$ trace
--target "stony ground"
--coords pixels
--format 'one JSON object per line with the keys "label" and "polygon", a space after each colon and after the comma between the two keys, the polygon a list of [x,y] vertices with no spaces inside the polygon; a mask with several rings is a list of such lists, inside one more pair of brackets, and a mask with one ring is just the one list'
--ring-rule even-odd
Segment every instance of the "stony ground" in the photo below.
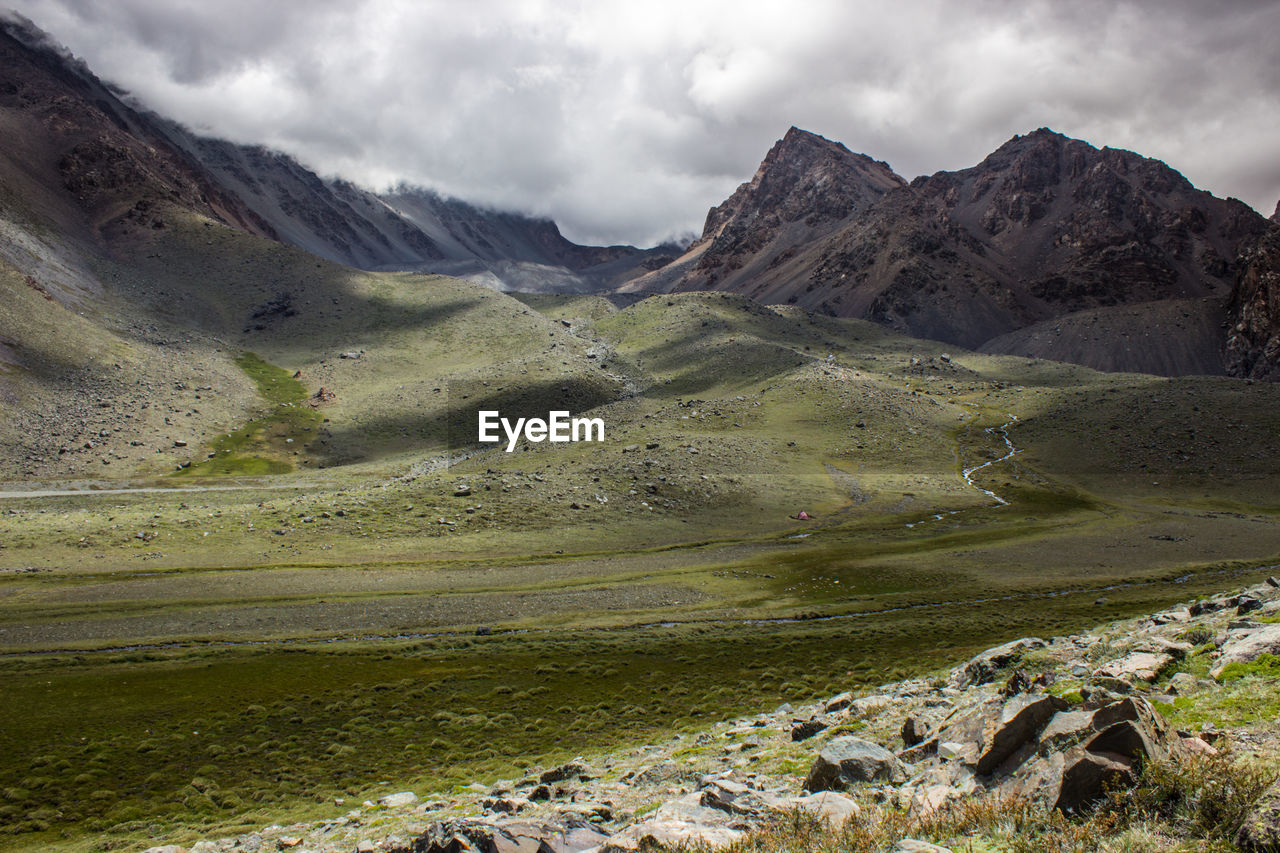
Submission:
{"label": "stony ground", "polygon": [[[745,846],[756,830],[781,813],[807,813],[835,825],[895,817],[895,850],[946,850],[908,835],[931,816],[981,798],[1015,798],[1036,808],[1083,814],[1110,789],[1134,783],[1143,763],[1188,763],[1228,754],[1272,766],[1278,742],[1273,720],[1280,705],[1280,691],[1272,670],[1280,652],[1280,581],[1269,582],[1064,638],[1024,638],[996,647],[934,677],[885,684],[877,689],[717,723],[702,732],[582,758],[557,767],[530,769],[518,778],[436,792],[389,791],[376,801],[334,803],[341,816],[317,823],[267,827],[240,837],[199,841],[189,853],[291,849],[321,853],[360,851],[629,851],[650,845]],[[1235,840],[1243,849],[1269,849],[1280,837],[1265,805],[1272,791]],[[963,849],[1009,849],[968,836]],[[179,853],[181,846],[158,846],[148,853]]]}

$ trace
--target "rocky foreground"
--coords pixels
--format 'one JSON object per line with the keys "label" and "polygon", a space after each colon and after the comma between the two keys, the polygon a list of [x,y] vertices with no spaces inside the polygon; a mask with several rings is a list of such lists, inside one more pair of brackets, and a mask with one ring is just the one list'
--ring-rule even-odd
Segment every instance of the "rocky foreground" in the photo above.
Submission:
{"label": "rocky foreground", "polygon": [[[319,823],[269,827],[240,837],[150,848],[149,853],[203,853],[288,849],[326,853],[373,851],[416,853],[619,853],[657,846],[724,847],[742,843],[783,814],[805,813],[834,827],[896,816],[903,831],[887,842],[897,851],[936,851],[950,848],[908,837],[912,826],[968,803],[998,801],[1070,816],[1086,816],[1097,803],[1139,782],[1143,767],[1178,767],[1229,753],[1268,767],[1277,751],[1273,720],[1263,719],[1261,694],[1274,689],[1270,655],[1280,655],[1280,579],[1066,638],[1022,638],[988,650],[942,675],[888,684],[865,694],[844,693],[819,702],[720,723],[699,734],[550,768],[536,768],[523,778],[422,797],[413,792],[392,793]],[[1244,850],[1280,850],[1280,783],[1274,784],[1230,827],[1229,838]],[[1208,720],[1180,729],[1166,718],[1194,706],[1222,709],[1258,701],[1256,719],[1219,726]]]}

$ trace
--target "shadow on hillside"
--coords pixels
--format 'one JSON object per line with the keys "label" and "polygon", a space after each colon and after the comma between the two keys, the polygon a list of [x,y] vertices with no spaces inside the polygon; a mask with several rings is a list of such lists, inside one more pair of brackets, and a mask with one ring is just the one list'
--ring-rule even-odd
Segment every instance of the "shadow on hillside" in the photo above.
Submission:
{"label": "shadow on hillside", "polygon": [[498,390],[487,387],[477,380],[447,382],[442,409],[436,414],[407,413],[362,419],[328,430],[329,451],[323,455],[326,464],[341,464],[371,457],[393,448],[404,450],[407,445],[436,451],[461,452],[507,445],[501,426],[494,432],[502,438],[499,444],[481,443],[478,437],[478,413],[482,410],[496,411],[513,423],[519,418],[547,418],[549,412],[563,410],[575,416],[622,398],[623,390],[619,383],[591,377],[569,377]]}
{"label": "shadow on hillside", "polygon": [[690,332],[682,337],[641,350],[635,360],[644,371],[671,380],[657,383],[651,391],[652,396],[666,397],[696,394],[721,385],[749,385],[768,380],[792,370],[806,362],[806,358],[787,347],[751,336],[742,336],[708,343],[698,332]]}

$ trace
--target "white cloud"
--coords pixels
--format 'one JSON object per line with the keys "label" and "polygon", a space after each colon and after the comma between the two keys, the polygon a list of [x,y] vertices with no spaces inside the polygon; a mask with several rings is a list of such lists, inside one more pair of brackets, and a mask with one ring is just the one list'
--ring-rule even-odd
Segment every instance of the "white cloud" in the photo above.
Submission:
{"label": "white cloud", "polygon": [[1260,2],[1219,6],[1187,0],[1059,3],[992,0],[965,5],[932,0],[752,3],[705,0],[485,2],[365,0],[181,0],[10,0],[105,78],[118,83],[161,112],[214,135],[281,148],[318,171],[376,185],[408,180],[486,204],[552,215],[569,235],[584,241],[651,243],[673,232],[699,229],[706,211],[748,178],[773,141],[795,123],[889,162],[904,176],[971,165],[1011,135],[1046,125],[1100,145],[1127,147],[1165,160],[1210,192],[1241,197],[1269,215],[1280,192],[1280,160],[1273,151],[1280,118],[1280,61],[1270,37],[1280,29],[1280,3]]}

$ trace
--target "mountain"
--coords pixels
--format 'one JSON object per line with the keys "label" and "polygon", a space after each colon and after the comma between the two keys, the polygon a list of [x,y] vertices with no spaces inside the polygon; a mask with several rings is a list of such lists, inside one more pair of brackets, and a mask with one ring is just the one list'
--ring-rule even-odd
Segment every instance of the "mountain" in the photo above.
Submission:
{"label": "mountain", "polygon": [[1167,164],[1127,151],[1094,147],[1045,128],[1011,139],[973,168],[902,181],[887,166],[794,127],[768,154],[754,178],[709,215],[703,235],[681,259],[625,285],[628,290],[720,289],[741,292],[765,302],[783,302],[837,316],[866,318],[909,334],[988,351],[1069,360],[1104,370],[1129,370],[1172,374],[1223,373],[1221,323],[1238,253],[1266,230],[1268,222],[1245,204],[1198,190]]}
{"label": "mountain", "polygon": [[677,260],[624,288],[630,290],[684,290],[701,289],[734,290],[766,302],[776,295],[776,283],[791,279],[794,269],[812,261],[808,256],[797,256],[800,248],[810,246],[837,232],[840,226],[863,212],[891,190],[906,185],[888,166],[817,135],[792,127],[767,155],[751,181],[741,185],[729,199],[708,213],[702,235]]}
{"label": "mountain", "polygon": [[1280,227],[1274,227],[1243,257],[1243,263],[1232,294],[1228,310],[1230,321],[1225,356],[1228,374],[1239,377],[1280,381]]}
{"label": "mountain", "polygon": [[246,146],[196,135],[176,124],[150,115],[167,142],[190,157],[272,228],[277,238],[335,262],[366,270],[438,272],[471,279],[502,290],[585,291],[604,289],[627,278],[630,271],[645,272],[640,265],[654,257],[669,259],[674,253],[671,246],[645,252],[630,246],[592,247],[578,245],[564,238],[552,220],[483,208],[418,187],[402,186],[382,195],[342,180],[324,180],[286,155],[257,146]]}
{"label": "mountain", "polygon": [[332,261],[361,269],[442,272],[474,279],[497,289],[586,291],[610,287],[670,259],[677,251],[669,246],[646,251],[627,246],[585,247],[565,239],[551,220],[484,208],[408,186],[383,196],[341,180],[325,180],[285,154],[200,136],[129,101],[27,21],[15,15],[0,21],[0,64],[5,82],[0,97],[10,144],[4,152],[6,175],[31,173],[31,163],[43,163],[38,194],[45,197],[67,190],[104,228],[127,229],[122,217],[140,227],[149,227],[148,211],[161,199],[257,235],[288,243]]}

